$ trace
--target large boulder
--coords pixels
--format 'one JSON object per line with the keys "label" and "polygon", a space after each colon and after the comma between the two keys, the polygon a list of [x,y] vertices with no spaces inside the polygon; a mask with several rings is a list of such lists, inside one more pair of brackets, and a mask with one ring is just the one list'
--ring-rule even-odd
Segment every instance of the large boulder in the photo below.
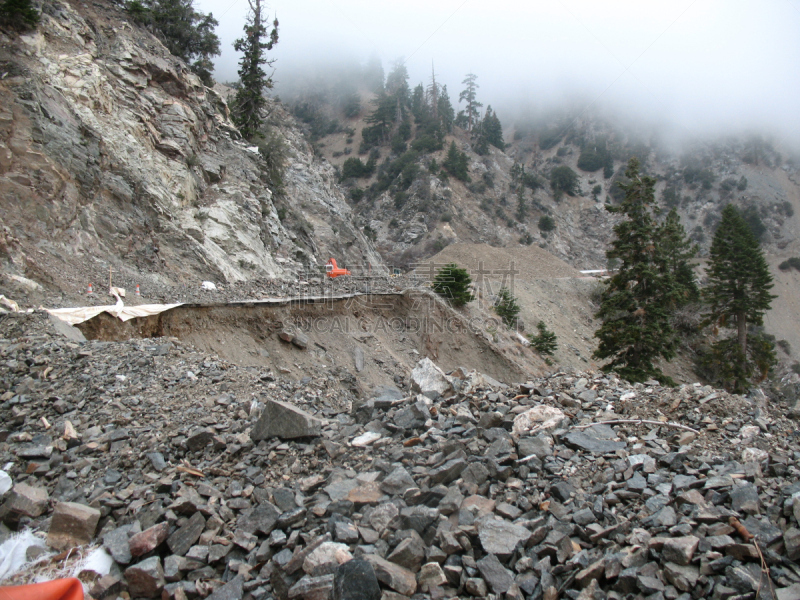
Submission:
{"label": "large boulder", "polygon": [[290,404],[274,400],[268,400],[251,434],[251,439],[255,442],[272,437],[278,437],[282,439],[289,439],[319,436],[323,422],[309,413]]}
{"label": "large boulder", "polygon": [[426,357],[419,361],[417,365],[412,371],[412,389],[432,399],[434,399],[452,390],[452,386],[449,380],[443,371],[432,361]]}

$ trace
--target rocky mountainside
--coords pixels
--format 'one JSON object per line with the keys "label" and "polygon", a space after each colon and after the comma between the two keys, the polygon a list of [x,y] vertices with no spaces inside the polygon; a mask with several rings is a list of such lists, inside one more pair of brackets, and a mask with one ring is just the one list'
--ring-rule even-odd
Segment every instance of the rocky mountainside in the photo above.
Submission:
{"label": "rocky mountainside", "polygon": [[[757,135],[671,144],[653,132],[642,134],[622,125],[587,116],[573,119],[554,116],[535,125],[520,123],[507,125],[507,148],[503,151],[491,146],[483,157],[474,151],[474,137],[457,127],[445,138],[442,150],[420,154],[416,160],[420,171],[399,202],[397,185],[375,196],[351,203],[386,259],[403,264],[433,255],[451,242],[486,243],[497,247],[537,244],[581,270],[606,268],[605,252],[615,217],[604,210],[604,203],[619,201],[618,181],[623,180],[628,157],[638,156],[646,173],[657,178],[656,194],[661,207],[677,207],[687,233],[701,247],[701,256],[706,253],[723,207],[730,201],[743,209],[758,230],[767,252],[781,259],[800,255],[800,159],[776,143]],[[356,156],[361,132],[368,123],[363,120],[371,109],[371,95],[364,94],[362,115],[348,119],[331,110],[340,123],[340,131],[321,137],[316,144],[320,152],[340,168],[349,157]],[[451,140],[468,156],[469,183],[428,172],[432,159],[439,165],[445,160]],[[554,168],[570,168],[576,176],[573,194],[556,192],[549,181]],[[519,181],[513,170],[524,167],[524,210],[519,211]],[[380,169],[371,178],[351,180],[348,185],[368,190],[380,175]],[[398,158],[387,145],[380,149],[381,159],[387,166]],[[553,230],[539,228],[541,217],[553,218]]]}
{"label": "rocky mountainside", "polygon": [[381,267],[382,260],[362,233],[352,226],[350,210],[336,184],[332,166],[316,159],[305,139],[292,127],[292,119],[274,106],[272,120],[278,123],[285,147],[286,171],[281,194],[266,183],[267,168],[257,149],[244,143],[230,120],[229,110],[219,92],[208,88],[153,37],[128,21],[124,12],[110,3],[45,2],[39,27],[25,36],[0,35],[0,254],[4,292],[21,300],[26,294],[59,293],[75,297],[91,282],[102,288],[111,267],[115,285],[148,287],[179,284],[199,285],[202,280],[227,282],[265,277],[294,278],[305,270],[316,271],[332,255],[341,262]]}

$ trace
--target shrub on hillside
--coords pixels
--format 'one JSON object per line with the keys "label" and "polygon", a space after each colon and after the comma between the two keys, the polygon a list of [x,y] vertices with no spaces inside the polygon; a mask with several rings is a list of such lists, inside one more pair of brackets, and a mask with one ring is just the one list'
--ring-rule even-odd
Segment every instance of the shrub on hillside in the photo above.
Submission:
{"label": "shrub on hillside", "polygon": [[545,232],[549,232],[555,230],[556,224],[554,220],[550,215],[544,215],[539,218],[538,227],[541,231]]}
{"label": "shrub on hillside", "polygon": [[552,190],[557,197],[562,193],[572,196],[577,194],[578,177],[574,170],[567,166],[561,166],[553,169],[550,174],[550,182]]}
{"label": "shrub on hillside", "polygon": [[778,265],[780,270],[787,271],[793,268],[800,271],[800,257],[791,257]]}

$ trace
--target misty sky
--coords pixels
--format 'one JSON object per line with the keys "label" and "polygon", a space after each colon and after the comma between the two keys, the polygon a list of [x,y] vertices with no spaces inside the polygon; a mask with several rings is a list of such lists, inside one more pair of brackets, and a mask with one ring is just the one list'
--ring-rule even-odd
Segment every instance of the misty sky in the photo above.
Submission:
{"label": "misty sky", "polygon": [[[411,76],[410,86],[429,79],[433,59],[438,77],[446,84],[455,105],[464,75],[471,71],[478,75],[480,101],[494,106],[506,123],[516,113],[557,105],[569,94],[580,95],[579,107],[610,107],[632,116],[673,127],[681,134],[693,132],[735,133],[748,128],[765,128],[800,141],[800,0],[741,1],[737,0],[606,1],[588,0],[552,0],[547,2],[498,0],[491,4],[472,0],[271,0],[270,11],[280,19],[280,41],[271,54],[276,60],[276,79],[308,64],[347,59],[366,61],[372,53],[381,57],[387,73],[393,61],[403,56]],[[216,59],[216,78],[222,81],[235,80],[238,57],[231,44],[240,35],[248,7],[248,0],[197,0],[197,10],[215,13],[224,54]]]}

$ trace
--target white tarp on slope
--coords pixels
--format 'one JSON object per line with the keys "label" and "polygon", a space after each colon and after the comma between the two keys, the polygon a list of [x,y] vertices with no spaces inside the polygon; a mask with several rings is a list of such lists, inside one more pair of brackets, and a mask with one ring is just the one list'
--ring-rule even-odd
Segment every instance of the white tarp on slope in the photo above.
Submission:
{"label": "white tarp on slope", "polygon": [[115,306],[96,306],[71,308],[49,309],[46,311],[73,326],[86,321],[98,315],[103,312],[107,312],[124,322],[135,318],[155,315],[182,305],[182,303],[170,304],[152,304],[133,306],[124,306],[120,300]]}

